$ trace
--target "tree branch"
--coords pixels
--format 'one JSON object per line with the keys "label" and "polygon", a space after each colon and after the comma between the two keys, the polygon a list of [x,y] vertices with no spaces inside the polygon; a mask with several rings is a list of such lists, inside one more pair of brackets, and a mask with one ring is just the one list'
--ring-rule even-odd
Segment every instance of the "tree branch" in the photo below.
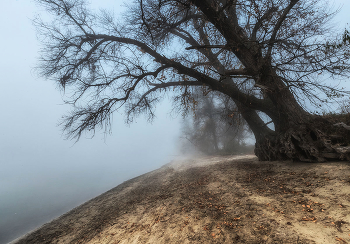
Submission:
{"label": "tree branch", "polygon": [[225,45],[202,45],[198,46],[193,46],[185,48],[187,50],[195,49],[197,50],[201,49],[205,49],[220,48],[227,49],[227,46]]}
{"label": "tree branch", "polygon": [[245,94],[232,86],[218,82],[217,80],[198,71],[194,69],[185,66],[180,63],[165,57],[149,47],[146,44],[136,40],[128,38],[120,37],[99,34],[97,35],[89,35],[90,38],[107,40],[114,41],[127,44],[131,44],[137,46],[150,55],[154,57],[155,61],[168,66],[175,68],[180,74],[184,74],[194,78],[212,87],[212,89],[220,91],[228,95],[236,97],[236,99],[244,103],[249,107],[255,108],[263,111],[268,110],[268,106],[263,100],[259,99],[252,95]]}
{"label": "tree branch", "polygon": [[252,74],[251,74],[245,69],[235,69],[233,70],[229,70],[224,72],[224,75],[227,76],[252,76]]}
{"label": "tree branch", "polygon": [[279,30],[282,25],[283,22],[286,18],[288,14],[291,10],[298,2],[300,0],[290,0],[290,2],[288,6],[287,6],[282,14],[278,20],[275,26],[270,39],[269,42],[269,47],[267,52],[266,59],[270,59],[274,42],[275,42],[276,37]]}
{"label": "tree branch", "polygon": [[277,11],[278,8],[276,7],[272,7],[267,11],[266,12],[260,19],[259,18],[255,25],[252,32],[252,38],[251,36],[252,41],[256,41],[256,38],[257,32],[260,28],[261,27],[264,20],[269,18],[273,12]]}

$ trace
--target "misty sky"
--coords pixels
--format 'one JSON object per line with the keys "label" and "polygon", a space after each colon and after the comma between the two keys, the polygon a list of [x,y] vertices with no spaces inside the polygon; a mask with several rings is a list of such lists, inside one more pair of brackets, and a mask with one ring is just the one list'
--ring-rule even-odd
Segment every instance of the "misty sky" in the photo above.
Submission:
{"label": "misty sky", "polygon": [[[148,124],[143,117],[138,118],[131,126],[125,126],[123,115],[113,114],[113,135],[105,138],[102,130],[92,139],[82,137],[75,145],[74,141],[64,140],[61,129],[57,124],[62,115],[69,111],[69,106],[63,105],[62,96],[53,82],[38,78],[33,69],[37,63],[39,44],[36,38],[36,34],[30,20],[41,11],[31,0],[1,0],[0,11],[0,30],[1,34],[0,45],[0,108],[1,114],[0,129],[0,244],[2,235],[9,231],[4,227],[13,224],[12,228],[24,228],[16,225],[18,221],[22,222],[49,221],[45,218],[50,218],[50,211],[57,211],[56,215],[61,214],[89,199],[117,185],[126,180],[160,167],[170,161],[177,152],[177,146],[180,128],[179,120],[181,116],[176,119],[171,119],[169,103],[160,105],[156,112],[157,117],[153,124]],[[99,1],[92,1],[107,7],[111,6],[117,11],[121,1]],[[32,214],[41,215],[33,217]]]}
{"label": "misty sky", "polygon": [[[88,167],[93,167],[104,168],[105,172],[112,165],[116,165],[123,170],[125,164],[137,166],[134,170],[140,172],[144,167],[144,161],[153,161],[158,165],[175,153],[174,148],[179,129],[178,120],[172,120],[167,112],[169,105],[162,105],[157,111],[157,119],[152,125],[145,122],[144,118],[140,117],[136,122],[129,127],[124,124],[124,117],[118,114],[114,115],[113,135],[108,137],[104,140],[103,131],[97,133],[94,139],[83,138],[76,144],[72,141],[63,140],[61,129],[57,124],[62,115],[69,111],[69,106],[63,105],[62,95],[56,88],[56,84],[37,77],[33,70],[37,60],[39,44],[36,39],[35,31],[30,20],[36,12],[41,13],[33,2],[28,0],[1,0],[0,28],[2,35],[1,42],[1,76],[0,80],[2,94],[0,98],[2,115],[0,133],[1,164],[5,164],[5,171],[26,170],[25,174],[36,171],[53,170],[65,168],[72,170],[82,170],[81,166]],[[115,8],[118,8],[118,1],[109,1],[114,3]],[[97,2],[108,3],[108,1],[94,1]],[[8,176],[6,172],[1,178]],[[113,166],[113,170],[119,169]]]}
{"label": "misty sky", "polygon": [[[36,13],[42,13],[32,0],[1,0],[0,11],[0,92],[0,109],[1,113],[0,130],[0,236],[3,227],[1,220],[11,222],[18,220],[18,215],[33,217],[27,214],[24,210],[41,209],[51,211],[45,204],[51,200],[57,198],[55,203],[50,202],[49,205],[66,212],[63,206],[68,203],[70,208],[130,178],[159,167],[168,162],[178,154],[177,150],[181,116],[171,120],[169,103],[165,103],[159,106],[156,112],[157,117],[152,125],[147,123],[143,116],[139,118],[129,127],[124,124],[124,117],[118,113],[113,116],[113,134],[105,139],[102,131],[97,133],[94,139],[83,138],[76,144],[72,141],[64,140],[61,130],[57,125],[60,118],[69,110],[69,106],[63,105],[62,95],[56,88],[56,84],[37,77],[33,71],[37,61],[39,46],[36,37],[35,30],[30,21]],[[335,7],[344,5],[336,20],[336,26],[342,31],[350,21],[350,0],[334,0]],[[93,6],[112,9],[119,11],[123,0],[92,0]],[[27,206],[23,209],[24,202]]]}

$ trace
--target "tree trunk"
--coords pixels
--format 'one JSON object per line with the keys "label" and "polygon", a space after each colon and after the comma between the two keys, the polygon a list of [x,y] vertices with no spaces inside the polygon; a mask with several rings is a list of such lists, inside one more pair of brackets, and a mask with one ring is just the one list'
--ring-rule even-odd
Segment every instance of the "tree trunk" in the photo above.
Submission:
{"label": "tree trunk", "polygon": [[286,131],[277,133],[273,136],[269,136],[256,138],[256,144],[255,153],[259,159],[263,161],[268,160],[284,160],[288,159],[296,161],[319,162],[334,160],[350,160],[350,147],[348,143],[350,138],[349,130],[341,126],[332,125],[328,120],[318,116],[314,116],[309,122],[297,127],[291,127]]}
{"label": "tree trunk", "polygon": [[273,116],[272,120],[275,126],[275,131],[270,131],[259,122],[257,118],[253,119],[252,112],[248,116],[243,112],[242,114],[252,129],[256,139],[256,146],[255,153],[259,159],[263,161],[282,160],[288,160],[312,162],[320,162],[334,160],[350,160],[350,125],[350,115],[345,122],[347,123],[339,123],[344,122],[344,118],[332,116],[318,116],[310,114],[301,107],[295,99],[293,95],[283,82],[277,78],[270,77],[279,77],[275,74],[270,74],[268,79],[258,81],[265,86],[268,87],[265,92],[275,106],[277,113]]}
{"label": "tree trunk", "polygon": [[[259,159],[263,161],[282,160],[288,160],[312,162],[320,162],[334,160],[350,160],[350,129],[345,123],[341,123],[330,116],[326,117],[313,115],[309,114],[305,115],[306,111],[303,111],[303,116],[290,117],[291,111],[280,113],[279,122],[284,124],[277,124],[275,132],[263,135],[261,133],[255,134],[256,140],[256,146],[255,153]],[[284,105],[285,109],[289,103],[285,103]]]}

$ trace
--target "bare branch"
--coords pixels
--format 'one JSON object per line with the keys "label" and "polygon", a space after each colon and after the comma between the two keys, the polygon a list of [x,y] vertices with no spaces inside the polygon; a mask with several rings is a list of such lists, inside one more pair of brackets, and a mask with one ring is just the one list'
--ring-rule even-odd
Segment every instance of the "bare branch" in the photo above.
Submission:
{"label": "bare branch", "polygon": [[271,37],[269,41],[269,47],[267,52],[266,59],[270,59],[273,46],[273,44],[275,41],[277,34],[281,27],[284,21],[289,13],[292,9],[299,1],[300,0],[290,0],[290,2],[288,6],[287,6],[278,20],[273,30]]}
{"label": "bare branch", "polygon": [[256,23],[252,32],[252,38],[250,38],[254,41],[256,41],[256,38],[257,32],[261,27],[263,23],[263,21],[268,19],[276,10],[277,12],[277,7],[272,7],[267,11],[266,12],[261,18],[260,17]]}
{"label": "bare branch", "polygon": [[220,48],[225,49],[227,48],[226,45],[202,45],[198,46],[195,46],[187,47],[186,50],[197,49],[197,50],[200,49],[207,49]]}

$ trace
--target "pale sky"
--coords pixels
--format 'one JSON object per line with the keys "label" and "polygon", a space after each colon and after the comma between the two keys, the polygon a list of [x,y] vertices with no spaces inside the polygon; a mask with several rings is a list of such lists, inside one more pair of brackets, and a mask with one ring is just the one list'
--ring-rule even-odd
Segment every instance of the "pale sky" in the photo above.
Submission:
{"label": "pale sky", "polygon": [[[156,112],[157,117],[153,124],[147,123],[143,117],[139,118],[129,127],[124,124],[124,116],[114,114],[113,134],[104,140],[103,131],[98,132],[94,139],[83,138],[78,142],[64,140],[61,131],[57,124],[62,115],[69,111],[69,106],[63,105],[62,98],[54,83],[37,77],[33,71],[37,61],[39,43],[37,42],[35,30],[30,21],[39,10],[31,0],[1,0],[0,11],[0,75],[0,109],[1,113],[0,128],[0,242],[2,234],[16,228],[21,229],[16,224],[20,222],[25,224],[25,219],[43,223],[49,220],[44,218],[50,218],[63,213],[85,201],[104,192],[126,180],[160,167],[175,157],[180,128],[179,119],[171,119],[168,113],[170,109],[169,104],[161,104]],[[118,1],[107,1],[95,0],[93,3],[114,4],[114,8],[118,11]],[[5,226],[11,226],[10,230],[5,230]],[[52,211],[56,211],[54,216],[50,215]]]}
{"label": "pale sky", "polygon": [[[101,130],[94,139],[82,138],[76,145],[71,141],[64,140],[61,134],[61,128],[57,127],[57,121],[70,109],[63,104],[61,95],[54,83],[37,77],[33,72],[33,68],[36,64],[39,44],[36,38],[35,30],[30,21],[36,13],[41,13],[32,0],[1,0],[0,11],[0,92],[0,109],[1,113],[0,128],[0,233],[1,236],[1,220],[9,222],[18,220],[19,213],[31,219],[35,218],[23,210],[23,203],[27,204],[26,210],[33,211],[33,205],[37,209],[52,211],[44,203],[54,198],[65,200],[56,200],[57,209],[61,208],[63,212],[68,210],[63,207],[68,202],[70,207],[78,204],[107,190],[128,179],[157,168],[173,159],[177,153],[177,143],[180,127],[179,122],[181,115],[176,119],[170,119],[170,107],[168,103],[160,105],[156,112],[157,117],[153,124],[149,124],[141,117],[129,127],[125,126],[123,116],[114,114],[113,134],[105,140]],[[334,0],[335,6],[344,5],[336,19],[338,28],[343,30],[350,21],[350,0]],[[93,0],[93,7],[108,7],[118,11],[123,1],[111,0]]]}
{"label": "pale sky", "polygon": [[[0,42],[1,47],[0,54],[2,58],[0,62],[1,76],[0,81],[2,93],[0,100],[2,115],[0,134],[1,163],[11,161],[11,165],[18,164],[36,164],[28,161],[56,160],[56,162],[46,162],[50,165],[55,165],[59,161],[74,161],[86,164],[86,160],[92,161],[108,161],[117,164],[116,160],[125,159],[132,160],[135,156],[135,149],[146,158],[151,155],[156,161],[173,152],[173,146],[178,130],[177,120],[172,120],[167,113],[168,109],[165,105],[160,107],[157,113],[158,118],[152,125],[146,123],[142,117],[129,127],[124,125],[124,116],[114,115],[113,135],[104,140],[103,131],[97,132],[97,136],[93,139],[84,138],[74,145],[73,141],[65,141],[61,135],[61,128],[56,126],[62,115],[69,111],[69,106],[63,105],[62,96],[52,81],[47,81],[36,76],[33,69],[37,62],[38,50],[38,44],[34,28],[29,20],[33,17],[35,12],[40,12],[32,1],[26,0],[2,0],[0,19],[0,28],[2,35]],[[162,156],[157,156],[158,152]]]}

